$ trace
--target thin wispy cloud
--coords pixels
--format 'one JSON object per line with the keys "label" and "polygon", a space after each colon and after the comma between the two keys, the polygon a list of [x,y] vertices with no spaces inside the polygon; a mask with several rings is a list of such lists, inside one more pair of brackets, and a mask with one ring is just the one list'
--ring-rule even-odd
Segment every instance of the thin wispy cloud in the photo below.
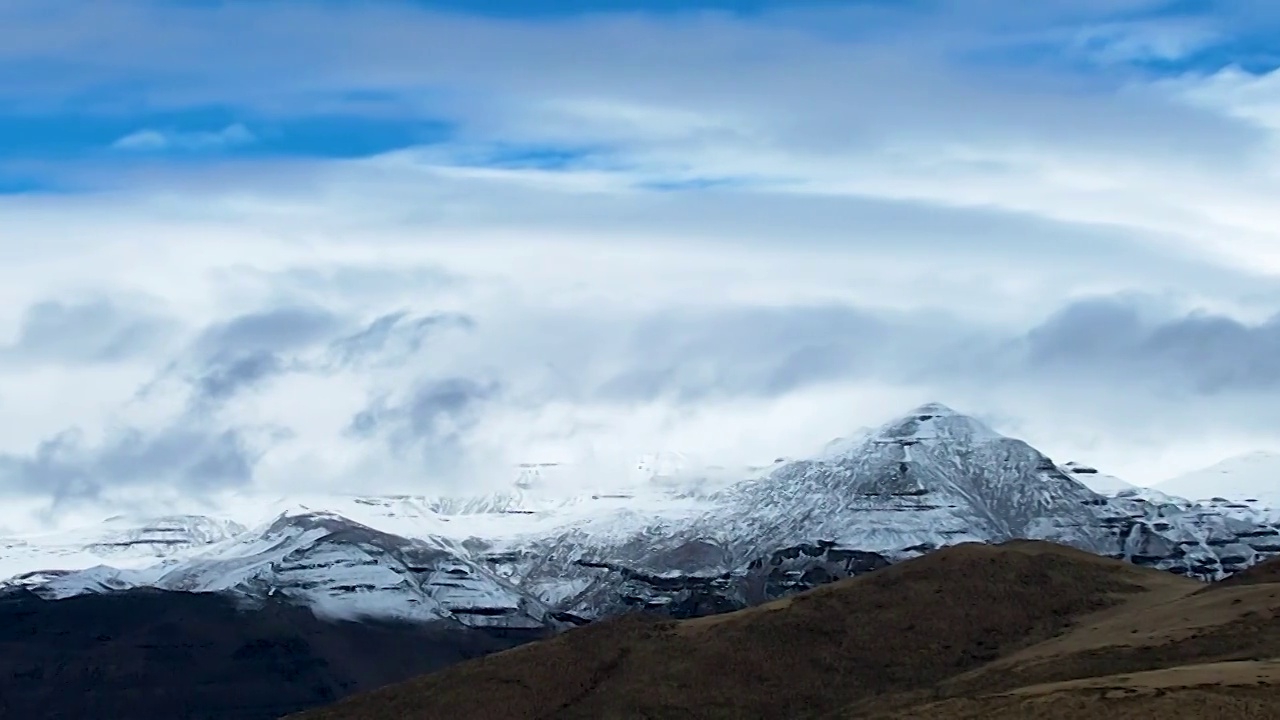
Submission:
{"label": "thin wispy cloud", "polygon": [[168,132],[152,129],[137,130],[114,141],[110,146],[118,150],[140,152],[150,152],[170,150],[213,150],[250,144],[257,140],[256,136],[243,125],[236,123],[216,131],[206,132]]}

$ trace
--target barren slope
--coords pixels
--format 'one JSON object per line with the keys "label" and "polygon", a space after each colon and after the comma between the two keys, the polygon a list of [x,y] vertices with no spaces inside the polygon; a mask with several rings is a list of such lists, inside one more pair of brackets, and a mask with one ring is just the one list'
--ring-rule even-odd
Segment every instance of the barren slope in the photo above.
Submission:
{"label": "barren slope", "polygon": [[1183,666],[1161,670],[1030,686],[1007,693],[973,698],[961,698],[915,706],[899,712],[875,716],[884,720],[895,718],[918,720],[1074,720],[1103,717],[1118,720],[1145,720],[1158,717],[1179,717],[1204,719],[1271,720],[1280,716],[1280,661],[1240,661]]}
{"label": "barren slope", "polygon": [[1169,713],[1196,718],[1280,718],[1280,593],[1273,567],[1259,567],[1234,581],[1193,589],[1170,587],[1081,619],[1076,629],[938,683],[932,702],[914,704],[900,697],[896,713],[882,711],[895,704],[881,697],[874,703],[854,703],[832,717],[965,718],[1021,718],[1050,720],[1097,717],[1134,718],[1160,717]]}
{"label": "barren slope", "polygon": [[934,699],[927,692],[942,682],[1067,631],[1080,619],[1130,602],[1190,594],[1200,586],[1193,581],[1045,543],[1019,542],[998,546],[962,545],[778,602],[735,613],[677,623],[635,616],[589,626],[550,640],[504,652],[299,716],[313,720],[388,718],[760,718],[813,717],[883,698],[888,705]]}

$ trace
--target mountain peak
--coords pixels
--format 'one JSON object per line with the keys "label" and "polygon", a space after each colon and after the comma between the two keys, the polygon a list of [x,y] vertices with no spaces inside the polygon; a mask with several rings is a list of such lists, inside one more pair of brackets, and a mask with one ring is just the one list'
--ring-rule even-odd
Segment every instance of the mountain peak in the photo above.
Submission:
{"label": "mountain peak", "polygon": [[1002,437],[979,420],[961,413],[941,403],[931,402],[916,407],[908,413],[884,425],[873,434],[873,440],[880,442],[896,442],[944,439],[987,440],[998,439]]}
{"label": "mountain peak", "polygon": [[932,415],[942,417],[952,417],[961,416],[961,414],[943,403],[937,402],[928,402],[917,407],[907,414],[910,416],[921,415]]}

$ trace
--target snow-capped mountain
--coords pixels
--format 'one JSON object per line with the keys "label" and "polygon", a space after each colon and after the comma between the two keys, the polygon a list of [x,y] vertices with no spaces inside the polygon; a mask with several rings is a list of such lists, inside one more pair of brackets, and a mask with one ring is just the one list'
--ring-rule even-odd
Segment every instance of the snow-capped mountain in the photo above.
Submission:
{"label": "snow-capped mountain", "polygon": [[681,518],[665,513],[614,518],[608,533],[581,527],[565,528],[559,535],[529,538],[503,556],[503,572],[559,611],[591,619],[633,605],[680,607],[691,610],[740,606],[963,541],[996,542],[1016,538],[1050,539],[1104,554],[1203,577],[1221,577],[1276,550],[1274,518],[1260,514],[1245,516],[1238,508],[1152,502],[1136,497],[1110,499],[1085,487],[1071,472],[1024,442],[999,435],[980,422],[933,403],[857,438],[832,445],[817,459],[788,462],[762,477],[743,480],[713,497],[706,509]]}
{"label": "snow-capped mountain", "polygon": [[1210,466],[1157,483],[1154,488],[1168,494],[1198,500],[1218,498],[1259,506],[1280,507],[1280,453],[1260,451],[1229,458]]}
{"label": "snow-capped mountain", "polygon": [[[961,542],[997,542],[1015,538],[1049,539],[1154,567],[1206,578],[1221,577],[1280,551],[1280,513],[1242,502],[1197,503],[1155,491],[1124,488],[1111,498],[1080,482],[1092,469],[1073,464],[1059,466],[1038,450],[939,404],[929,404],[873,430],[832,443],[816,458],[784,462],[753,472],[741,471],[735,483],[680,456],[654,460],[622,492],[556,497],[539,493],[538,472],[523,474],[505,498],[362,497],[298,499],[265,505],[274,516],[243,532],[207,533],[206,540],[151,564],[102,562],[79,572],[29,577],[23,582],[44,595],[59,596],[145,585],[178,590],[225,591],[245,597],[284,596],[312,606],[322,615],[446,619],[474,626],[529,627],[590,620],[641,605],[684,617],[740,607]],[[659,479],[690,478],[694,490]]]}
{"label": "snow-capped mountain", "polygon": [[1087,509],[1098,497],[1024,442],[1001,436],[975,420],[933,403],[873,432],[843,451],[818,460],[793,462],[762,478],[741,483],[723,493],[729,522],[704,524],[702,533],[724,539],[752,537],[749,553],[807,540],[824,539],[846,546],[891,553],[922,544],[935,546],[968,540],[986,541],[1017,536],[1085,541],[1075,528],[1088,524],[1094,514]]}

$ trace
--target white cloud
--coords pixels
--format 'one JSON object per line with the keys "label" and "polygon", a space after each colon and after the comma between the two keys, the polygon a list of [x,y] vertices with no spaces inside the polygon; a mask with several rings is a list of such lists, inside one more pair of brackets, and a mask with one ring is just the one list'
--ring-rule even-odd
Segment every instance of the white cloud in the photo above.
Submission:
{"label": "white cloud", "polygon": [[[421,13],[378,4],[337,10],[285,4],[197,10],[136,3],[96,9],[105,73],[150,73],[157,107],[233,101],[269,117],[352,107],[341,95],[353,87],[397,98],[382,110],[456,122],[458,142],[353,161],[306,160],[136,167],[86,163],[61,169],[100,194],[0,198],[0,326],[18,339],[28,305],[86,293],[152,298],[157,315],[179,319],[173,337],[102,371],[49,363],[0,376],[0,403],[39,409],[1,436],[4,451],[19,456],[68,426],[87,428],[86,446],[109,458],[111,427],[210,434],[243,427],[287,428],[255,468],[265,488],[423,489],[502,480],[512,462],[574,459],[620,470],[636,453],[673,448],[730,464],[796,454],[928,399],[987,414],[1061,458],[1091,462],[1144,482],[1272,441],[1258,429],[1278,420],[1264,320],[1280,308],[1280,235],[1275,124],[1266,120],[1269,77],[1230,72],[1158,82],[1125,71],[1125,61],[1184,57],[1227,29],[1193,23],[1123,26],[1095,6],[992,5],[1021,40],[1082,37],[1107,60],[1088,78],[1046,65],[985,62],[980,51],[1009,49],[988,18],[876,10],[764,17],[595,18],[536,23]],[[208,325],[280,307],[322,307],[336,316],[335,336],[402,309],[412,318],[452,312],[474,318],[474,327],[401,343],[376,362],[335,370],[322,362],[326,346],[203,360],[181,348]],[[1149,344],[1081,352],[1106,326],[1059,324],[1051,362],[1027,352],[1025,333],[1084,297],[1119,293],[1152,299],[1152,315],[1128,329],[1122,310],[1104,317]],[[498,145],[592,150],[565,169],[477,167],[480,150]],[[120,141],[139,150],[195,149],[255,140],[242,125],[211,134],[142,131]],[[693,192],[648,191],[646,187],[726,177],[747,183]],[[152,60],[170,42],[203,49],[180,60],[157,75]],[[1196,308],[1249,322],[1205,327],[1185,319]],[[227,59],[197,84],[184,75],[215,53]],[[88,73],[51,78],[53,92],[104,79]],[[364,436],[350,431],[354,417],[373,407],[379,422]],[[197,403],[201,377],[223,388]],[[136,388],[159,375],[153,395],[134,399]],[[142,29],[160,21],[173,31],[158,39]],[[282,53],[276,29],[296,38]],[[237,53],[222,52],[233,26]]]}
{"label": "white cloud", "polygon": [[122,137],[112,143],[112,148],[120,150],[142,152],[156,152],[168,150],[215,150],[250,144],[257,142],[257,137],[242,124],[236,123],[227,126],[220,130],[209,132],[193,132],[161,131],[153,129],[139,130]]}
{"label": "white cloud", "polygon": [[1223,40],[1223,36],[1205,23],[1176,18],[1172,19],[1132,22],[1116,22],[1082,28],[1073,34],[1071,45],[1077,52],[1103,63],[1121,63],[1159,61],[1170,62],[1182,60]]}

